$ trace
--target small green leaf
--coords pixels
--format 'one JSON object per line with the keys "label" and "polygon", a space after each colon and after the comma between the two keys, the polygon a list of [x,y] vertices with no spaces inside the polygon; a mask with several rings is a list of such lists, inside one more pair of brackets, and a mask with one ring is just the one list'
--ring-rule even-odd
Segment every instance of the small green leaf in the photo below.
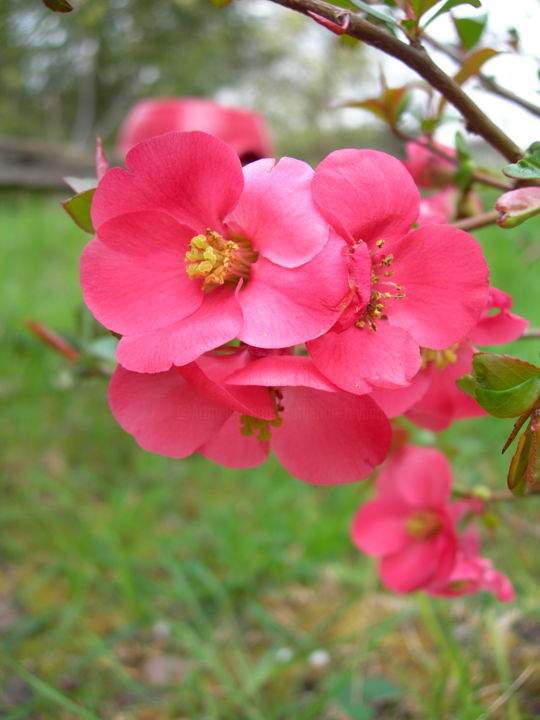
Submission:
{"label": "small green leaf", "polygon": [[479,41],[486,27],[488,15],[485,14],[477,17],[467,17],[459,18],[452,16],[452,20],[461,43],[466,50],[471,50]]}
{"label": "small green leaf", "polygon": [[485,353],[478,353],[473,358],[473,376],[475,381],[474,396],[479,405],[490,414],[496,417],[506,418],[519,416],[535,406],[538,402],[540,397],[540,368],[519,359],[504,355],[497,355]]}
{"label": "small green leaf", "polygon": [[536,141],[528,148],[523,158],[516,163],[509,165],[503,169],[503,173],[510,178],[519,179],[540,179],[540,141]]}
{"label": "small green leaf", "polygon": [[455,142],[456,154],[458,161],[458,167],[453,179],[460,190],[464,191],[468,189],[471,183],[473,171],[474,171],[474,162],[461,132],[457,131],[455,137]]}
{"label": "small green leaf", "polygon": [[93,234],[94,230],[90,212],[92,200],[96,188],[92,188],[76,195],[62,204],[65,210],[79,227],[88,233]]}
{"label": "small green leaf", "polygon": [[217,7],[224,7],[230,4],[233,0],[209,0],[210,3]]}
{"label": "small green leaf", "polygon": [[448,12],[452,9],[459,6],[467,4],[472,6],[476,8],[481,7],[481,0],[448,0],[444,4],[427,22],[424,27],[426,27],[438,17],[443,14]]}
{"label": "small green leaf", "polygon": [[363,10],[369,15],[386,24],[389,24],[394,26],[398,26],[398,24],[390,12],[386,11],[386,9],[378,9],[368,3],[361,0],[351,0],[353,4]]}
{"label": "small green leaf", "polygon": [[60,12],[65,13],[70,12],[74,9],[72,5],[66,0],[42,0],[45,6],[51,10],[55,12]]}
{"label": "small green leaf", "polygon": [[526,431],[521,435],[515,452],[510,463],[507,479],[508,487],[514,495],[525,495],[528,485],[528,469],[530,468],[532,436],[531,433]]}

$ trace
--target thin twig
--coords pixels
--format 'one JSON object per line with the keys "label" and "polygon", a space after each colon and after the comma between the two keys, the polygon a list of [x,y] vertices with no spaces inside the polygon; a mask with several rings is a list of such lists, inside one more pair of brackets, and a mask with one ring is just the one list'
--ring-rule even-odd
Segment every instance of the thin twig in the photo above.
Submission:
{"label": "thin twig", "polygon": [[464,218],[451,223],[450,224],[456,228],[468,231],[484,227],[495,223],[500,218],[501,212],[494,210],[475,215],[470,217]]}
{"label": "thin twig", "polygon": [[466,122],[467,129],[481,136],[511,162],[515,162],[522,157],[522,151],[471,99],[458,84],[437,66],[419,42],[406,44],[383,29],[365,20],[357,13],[352,13],[322,0],[270,0],[270,1],[303,14],[314,13],[342,26],[343,18],[348,16],[350,20],[345,33],[381,50],[385,53],[398,59],[415,71],[444,96],[462,115]]}

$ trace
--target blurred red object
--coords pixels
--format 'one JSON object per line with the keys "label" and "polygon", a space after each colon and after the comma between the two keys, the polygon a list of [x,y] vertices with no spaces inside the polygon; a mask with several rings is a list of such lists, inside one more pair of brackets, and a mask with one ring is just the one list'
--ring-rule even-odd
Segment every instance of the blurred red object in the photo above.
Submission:
{"label": "blurred red object", "polygon": [[213,100],[198,98],[178,98],[174,99],[145,100],[139,101],[129,112],[120,129],[118,145],[118,151],[124,156],[131,147],[141,141],[153,136],[172,131],[185,131],[200,130],[216,136],[229,144],[238,154],[243,164],[265,157],[273,157],[273,148],[265,121],[262,116],[253,111],[223,106]]}

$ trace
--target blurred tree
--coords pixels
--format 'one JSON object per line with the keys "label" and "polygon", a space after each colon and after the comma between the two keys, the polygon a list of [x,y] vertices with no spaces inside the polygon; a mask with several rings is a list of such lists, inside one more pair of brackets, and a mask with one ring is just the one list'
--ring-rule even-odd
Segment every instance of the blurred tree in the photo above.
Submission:
{"label": "blurred tree", "polygon": [[[315,162],[323,155],[322,147],[338,147],[344,111],[328,110],[329,103],[337,98],[358,97],[365,93],[361,86],[369,76],[360,45],[352,48],[320,27],[261,0],[239,0],[221,11],[205,0],[76,0],[75,11],[67,15],[52,13],[36,0],[1,0],[0,5],[0,86],[6,90],[0,97],[0,134],[25,136],[48,141],[69,141],[92,148],[96,133],[111,143],[124,116],[135,100],[145,97],[208,96],[230,104],[239,104],[258,109],[270,120],[280,150],[289,153],[301,148],[303,155]],[[381,144],[373,139],[373,131],[363,131],[355,145]],[[368,119],[358,112],[358,125]]]}

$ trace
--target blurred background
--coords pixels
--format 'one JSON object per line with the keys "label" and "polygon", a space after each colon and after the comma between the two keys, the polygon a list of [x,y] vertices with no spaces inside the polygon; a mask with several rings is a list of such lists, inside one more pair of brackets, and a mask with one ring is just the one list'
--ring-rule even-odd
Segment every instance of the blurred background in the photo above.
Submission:
{"label": "blurred background", "polygon": [[[335,99],[369,96],[378,80],[378,65],[366,61],[365,50],[263,0],[239,0],[222,11],[201,0],[81,0],[69,16],[50,12],[36,0],[4,0],[0,5],[0,230],[0,717],[4,720],[316,720],[533,718],[540,715],[539,513],[535,499],[497,505],[484,532],[484,552],[514,581],[519,599],[503,607],[487,595],[450,601],[390,595],[381,588],[372,563],[349,544],[349,522],[369,490],[369,482],[334,488],[309,487],[289,477],[274,460],[254,471],[228,471],[200,458],[176,461],[144,453],[114,422],[107,407],[105,378],[95,375],[111,366],[107,339],[82,310],[77,258],[88,237],[71,222],[58,203],[71,195],[60,181],[62,175],[92,176],[95,138],[99,133],[111,158],[121,161],[116,142],[120,126],[133,103],[144,98],[199,96],[258,111],[266,118],[278,155],[290,154],[314,163],[337,147],[373,147],[401,155],[403,150],[382,124],[359,111],[329,109]],[[478,233],[492,269],[492,283],[515,296],[514,310],[540,326],[539,223],[528,223],[512,232],[489,228]],[[417,431],[417,442],[437,445],[450,454],[458,480],[504,489],[506,464],[499,451],[510,429],[507,422],[490,419],[461,422],[439,436]],[[23,323],[30,319],[58,331],[70,342],[94,348],[91,361],[71,362],[43,344]],[[525,340],[504,349],[537,363],[538,341]],[[488,208],[497,195],[484,196]]]}

